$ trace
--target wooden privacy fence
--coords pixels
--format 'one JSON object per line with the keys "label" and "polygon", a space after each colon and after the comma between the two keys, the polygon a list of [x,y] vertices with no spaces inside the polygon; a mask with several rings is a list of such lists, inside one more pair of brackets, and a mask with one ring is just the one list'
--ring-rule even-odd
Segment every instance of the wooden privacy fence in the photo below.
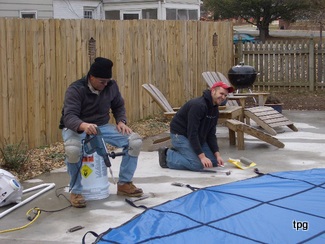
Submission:
{"label": "wooden privacy fence", "polygon": [[[68,85],[75,80],[87,74],[90,64],[88,45],[92,37],[96,42],[96,55],[110,58],[114,62],[113,71],[113,76],[117,81],[126,103],[127,114],[130,121],[135,121],[162,112],[140,85],[151,82],[161,90],[173,106],[180,106],[187,100],[196,96],[201,95],[206,86],[202,79],[201,72],[209,70],[215,70],[215,66],[222,72],[226,72],[233,65],[232,22],[169,21],[149,20],[116,21],[112,20],[64,20],[52,19],[46,20],[24,19],[10,19],[0,18],[0,115],[0,143],[18,143],[22,141],[28,144],[30,148],[47,145],[54,142],[61,141],[61,132],[58,127],[65,91]],[[212,41],[213,33],[218,33],[217,50]]]}
{"label": "wooden privacy fence", "polygon": [[259,74],[254,85],[255,86],[270,89],[270,87],[302,87],[307,88],[311,91],[325,88],[325,45],[315,44],[313,39],[309,40],[283,41],[275,41],[254,44],[250,43],[240,44],[236,45],[235,50],[235,63],[243,62],[247,65],[253,66]]}

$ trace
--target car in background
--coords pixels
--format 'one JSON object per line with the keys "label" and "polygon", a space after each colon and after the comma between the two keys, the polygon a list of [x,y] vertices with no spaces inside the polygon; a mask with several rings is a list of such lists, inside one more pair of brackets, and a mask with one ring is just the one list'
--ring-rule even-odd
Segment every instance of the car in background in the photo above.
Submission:
{"label": "car in background", "polygon": [[241,41],[242,43],[246,43],[248,42],[252,43],[256,43],[258,40],[253,36],[249,34],[243,33],[235,33],[233,36],[233,43],[236,44]]}

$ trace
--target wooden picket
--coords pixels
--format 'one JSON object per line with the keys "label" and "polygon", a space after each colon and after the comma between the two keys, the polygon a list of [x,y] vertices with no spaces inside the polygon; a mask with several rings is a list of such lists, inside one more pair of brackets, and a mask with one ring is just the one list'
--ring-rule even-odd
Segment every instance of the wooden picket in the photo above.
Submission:
{"label": "wooden picket", "polygon": [[[32,148],[45,145],[62,140],[58,126],[66,88],[72,82],[86,75],[90,66],[89,41],[92,37],[96,42],[96,55],[110,58],[114,62],[113,71],[113,78],[117,80],[121,93],[124,98],[129,122],[140,120],[162,112],[141,86],[145,83],[151,83],[158,87],[172,104],[179,107],[190,98],[201,95],[206,86],[201,76],[202,71],[213,70],[217,66],[220,71],[225,72],[232,66],[233,55],[232,50],[232,22],[137,20],[124,21],[116,20],[69,20],[49,19],[45,20],[10,18],[0,18],[0,133],[0,143],[19,143],[21,140]],[[215,58],[212,43],[212,37],[214,33],[219,33],[219,55]]]}
{"label": "wooden picket", "polygon": [[325,44],[315,44],[313,38],[308,41],[304,40],[284,41],[268,41],[264,43],[252,43],[238,44],[235,50],[237,50],[235,61],[236,63],[243,62],[247,65],[253,66],[259,74],[253,86],[257,89],[269,89],[272,87],[301,87],[306,88],[312,91],[315,89],[323,89],[325,86],[324,82],[325,72]]}
{"label": "wooden picket", "polygon": [[[325,44],[319,45],[313,41],[269,42],[262,44],[240,44],[234,49],[232,42],[232,28],[232,22],[187,21],[133,20],[128,21],[112,20],[68,20],[50,19],[44,20],[9,18],[0,18],[0,142],[18,143],[22,140],[32,148],[45,145],[62,140],[58,127],[65,91],[69,84],[87,74],[90,64],[89,41],[92,37],[96,42],[96,55],[107,57],[114,61],[113,76],[117,81],[126,104],[127,115],[130,122],[140,120],[162,112],[149,96],[142,88],[142,84],[151,83],[159,89],[173,106],[180,106],[186,101],[201,94],[206,87],[201,75],[205,71],[218,71],[226,75],[229,69],[236,63],[243,61],[248,65],[253,65],[260,74],[255,84],[257,90],[268,90],[274,87],[301,87],[311,90],[324,88],[325,74]],[[214,33],[218,34],[218,44],[215,48],[212,44],[212,38]]]}

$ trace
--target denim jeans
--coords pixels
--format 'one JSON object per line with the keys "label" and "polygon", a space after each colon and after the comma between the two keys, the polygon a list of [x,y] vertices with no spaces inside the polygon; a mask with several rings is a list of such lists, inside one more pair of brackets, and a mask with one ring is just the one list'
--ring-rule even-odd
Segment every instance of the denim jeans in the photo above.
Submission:
{"label": "denim jeans", "polygon": [[[128,150],[129,140],[128,142],[129,135],[120,133],[116,130],[116,125],[111,124],[107,124],[102,126],[98,126],[101,131],[103,137],[105,142],[111,145],[119,148],[123,148],[123,152],[126,153],[122,157],[119,174],[119,182],[123,183],[127,182],[131,182],[135,172],[137,165],[138,157],[133,157],[128,154]],[[71,192],[77,194],[81,194],[83,189],[81,182],[81,175],[80,170],[82,163],[82,156],[78,163],[70,163],[65,160],[67,166],[67,170],[70,177],[70,184]],[[79,137],[80,141],[84,139],[86,135],[85,133],[79,134],[69,129],[65,128],[62,131],[63,142],[66,142],[69,138],[74,137]]]}
{"label": "denim jeans", "polygon": [[[203,166],[198,156],[194,151],[191,146],[189,140],[184,136],[176,134],[170,134],[171,137],[172,149],[167,150],[167,156],[166,158],[167,166],[172,169],[199,171],[203,169]],[[202,149],[206,157],[208,157],[212,162],[214,167],[217,167],[217,161],[215,157],[209,147],[207,143],[202,144]]]}

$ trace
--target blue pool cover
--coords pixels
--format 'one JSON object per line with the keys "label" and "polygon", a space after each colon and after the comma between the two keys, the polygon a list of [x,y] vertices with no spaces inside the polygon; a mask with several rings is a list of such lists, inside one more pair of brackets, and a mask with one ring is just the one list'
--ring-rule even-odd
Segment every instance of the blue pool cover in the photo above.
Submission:
{"label": "blue pool cover", "polygon": [[268,174],[241,181],[199,189],[179,198],[145,210],[143,213],[114,229],[109,229],[98,237],[95,243],[187,243],[241,243],[325,243],[325,169],[314,169],[302,171],[291,171]]}

